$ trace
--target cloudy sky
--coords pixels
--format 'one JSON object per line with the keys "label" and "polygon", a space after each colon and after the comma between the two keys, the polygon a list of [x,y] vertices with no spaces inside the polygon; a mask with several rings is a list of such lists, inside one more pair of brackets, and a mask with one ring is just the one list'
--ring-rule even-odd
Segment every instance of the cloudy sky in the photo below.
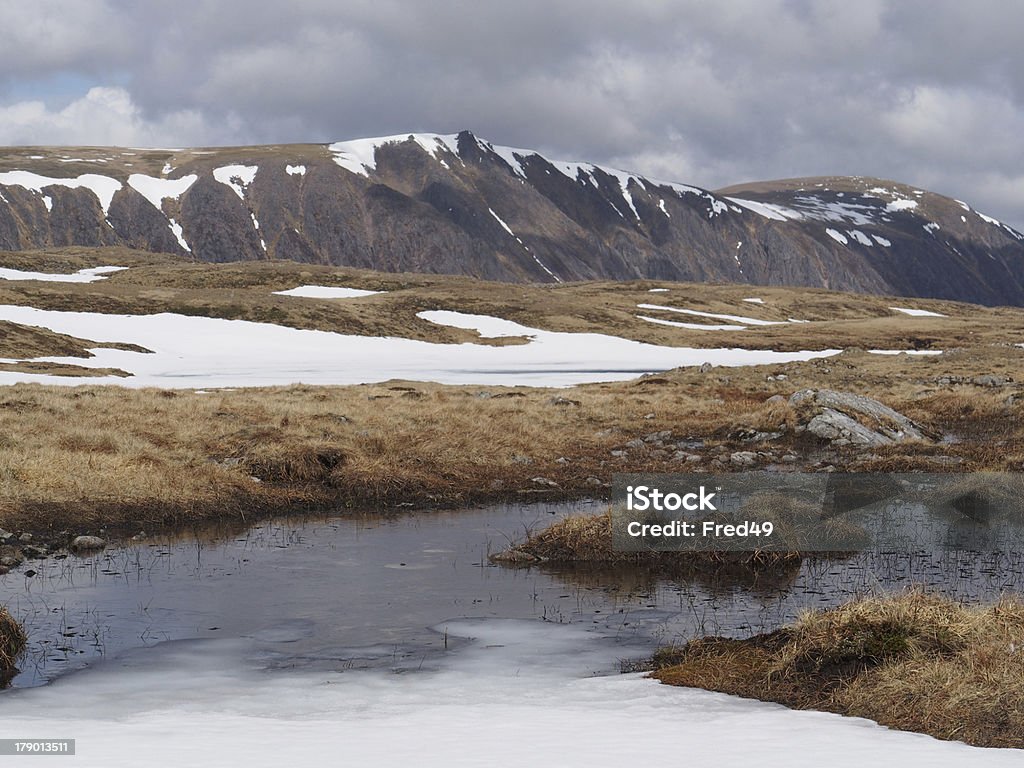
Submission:
{"label": "cloudy sky", "polygon": [[825,174],[873,175],[904,181],[970,201],[982,210],[1024,229],[1024,45],[1024,4],[954,0],[674,0],[521,0],[489,3],[447,0],[298,0],[277,3],[246,0],[186,0],[155,4],[123,0],[0,0],[0,144],[102,144],[166,146],[323,141],[417,131],[452,132],[467,128],[495,143],[539,149],[557,158],[598,162],[712,188],[746,180]]}

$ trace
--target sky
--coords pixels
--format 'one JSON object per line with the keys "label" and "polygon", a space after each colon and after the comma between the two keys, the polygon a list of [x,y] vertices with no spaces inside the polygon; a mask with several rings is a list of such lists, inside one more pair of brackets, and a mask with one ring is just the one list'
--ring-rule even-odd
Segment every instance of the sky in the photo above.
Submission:
{"label": "sky", "polygon": [[1024,4],[977,0],[728,0],[595,0],[472,2],[446,0],[294,0],[283,2],[232,0],[178,0],[174,3],[142,3],[124,0],[0,0],[0,145],[67,144],[178,146],[327,141],[419,131],[451,134],[465,128],[497,144],[536,149],[554,158],[594,162],[712,189],[744,181],[814,175],[864,175],[893,179],[959,198],[1024,230],[1024,45]]}

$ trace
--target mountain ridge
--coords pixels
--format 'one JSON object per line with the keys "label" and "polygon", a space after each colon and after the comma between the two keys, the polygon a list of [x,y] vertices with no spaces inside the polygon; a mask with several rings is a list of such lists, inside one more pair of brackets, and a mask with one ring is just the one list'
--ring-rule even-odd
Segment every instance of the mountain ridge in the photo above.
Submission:
{"label": "mountain ridge", "polygon": [[517,283],[639,278],[805,286],[999,304],[1024,305],[1024,235],[959,201],[895,182],[864,177],[826,177],[745,183],[713,191],[588,163],[553,160],[531,150],[498,146],[465,131],[458,134],[411,134],[329,143],[191,149],[73,148],[8,148],[0,151],[0,250],[18,251],[51,247],[120,245],[202,261],[219,262],[275,258],[382,270],[458,274]]}

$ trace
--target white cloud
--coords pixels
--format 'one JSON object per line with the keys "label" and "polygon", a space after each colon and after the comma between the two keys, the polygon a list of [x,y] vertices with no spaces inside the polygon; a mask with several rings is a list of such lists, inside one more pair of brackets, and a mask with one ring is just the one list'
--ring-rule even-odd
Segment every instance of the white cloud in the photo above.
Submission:
{"label": "white cloud", "polygon": [[11,145],[48,145],[52,144],[137,146],[198,145],[209,143],[209,139],[220,131],[214,132],[198,110],[181,110],[152,119],[146,117],[126,89],[114,87],[93,87],[83,96],[58,109],[51,109],[41,101],[23,101],[0,107],[0,143]]}

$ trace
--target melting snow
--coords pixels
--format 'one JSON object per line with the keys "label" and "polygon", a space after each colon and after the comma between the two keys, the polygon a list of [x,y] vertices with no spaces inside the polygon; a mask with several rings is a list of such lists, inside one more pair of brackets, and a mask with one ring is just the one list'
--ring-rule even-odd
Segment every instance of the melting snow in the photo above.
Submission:
{"label": "melting snow", "polygon": [[332,143],[328,148],[334,155],[334,162],[345,169],[362,176],[368,176],[370,171],[376,170],[376,150],[385,144],[403,143],[411,139],[433,157],[446,165],[440,155],[441,150],[446,150],[458,157],[457,135],[419,134],[402,134],[393,136],[359,139]]}
{"label": "melting snow", "polygon": [[770,364],[832,356],[841,350],[790,352],[737,349],[699,349],[659,346],[596,333],[568,333],[539,330],[497,318],[443,311],[425,311],[418,315],[428,321],[495,334],[527,337],[528,343],[493,347],[475,343],[443,344],[400,338],[365,337],[252,322],[171,314],[125,315],[41,310],[28,307],[0,306],[0,320],[41,327],[98,342],[121,342],[139,345],[154,352],[149,354],[95,347],[93,358],[47,358],[43,360],[87,366],[120,368],[133,374],[132,378],[106,377],[77,378],[0,371],[0,384],[28,381],[51,384],[111,384],[131,387],[202,388],[307,384],[352,384],[401,379],[458,384],[552,386],[568,386],[588,382],[632,379],[640,374],[705,363],[724,366]]}
{"label": "melting snow", "polygon": [[0,279],[13,281],[30,280],[49,282],[82,283],[89,283],[105,279],[107,274],[127,269],[127,267],[115,266],[102,266],[93,268],[83,269],[70,274],[43,273],[4,268],[0,268]]}
{"label": "melting snow", "polygon": [[832,238],[844,246],[848,244],[848,239],[841,233],[836,230],[831,228],[827,228],[826,233]]}
{"label": "melting snow", "polygon": [[872,235],[872,238],[880,245],[884,247],[889,247],[893,244],[887,239],[878,235]]}
{"label": "melting snow", "polygon": [[888,203],[886,206],[886,211],[894,211],[911,210],[918,207],[918,203],[916,200],[906,199],[897,199]]}
{"label": "melting snow", "polygon": [[213,174],[215,180],[230,187],[240,199],[245,200],[245,190],[253,181],[258,171],[258,166],[231,165],[214,169]]}
{"label": "melting snow", "polygon": [[90,189],[98,199],[104,215],[108,215],[113,196],[123,187],[120,182],[109,177],[93,174],[85,174],[75,178],[53,178],[26,171],[8,171],[0,173],[0,185],[13,186],[20,186],[40,194],[44,188],[51,186],[62,186],[73,189],[80,188]]}
{"label": "melting snow", "polygon": [[759,304],[764,304],[763,299],[755,297],[750,297],[752,298],[747,298],[741,299],[745,302]]}
{"label": "melting snow", "polygon": [[178,242],[185,251],[191,252],[191,248],[184,238],[182,227],[172,217],[169,221],[169,228],[174,235]]}
{"label": "melting snow", "polygon": [[690,323],[654,318],[643,315],[636,315],[637,318],[651,323],[694,330],[713,331],[746,330],[746,326],[721,324],[717,325],[707,324]]}
{"label": "melting snow", "polygon": [[870,238],[859,230],[854,230],[846,232],[858,242],[864,245],[869,246],[874,246]]}
{"label": "melting snow", "polygon": [[931,311],[919,309],[899,307],[889,307],[890,310],[911,316],[920,317],[946,317],[946,315]]}
{"label": "melting snow", "polygon": [[380,291],[367,290],[345,287],[305,285],[291,289],[273,292],[278,295],[314,298],[354,298],[378,294]]}
{"label": "melting snow", "polygon": [[730,321],[750,325],[763,326],[785,324],[780,321],[769,321],[747,317],[724,314],[711,313],[707,312],[688,309],[683,309],[664,305],[646,304],[638,304],[637,307],[643,309],[660,310],[690,315]]}
{"label": "melting snow", "polygon": [[653,288],[648,290],[648,292],[656,293],[663,292],[667,292],[671,289],[665,288]]}
{"label": "melting snow", "polygon": [[198,179],[197,175],[191,174],[178,179],[167,179],[151,177],[141,174],[131,174],[128,179],[128,185],[142,195],[158,210],[162,211],[162,204],[164,199],[171,199],[178,200]]}
{"label": "melting snow", "polygon": [[694,689],[665,686],[641,674],[608,674],[632,648],[593,635],[579,626],[527,620],[461,620],[435,627],[439,635],[468,638],[423,671],[400,674],[378,670],[265,670],[250,660],[260,647],[247,638],[158,644],[46,687],[17,692],[4,713],[4,730],[11,734],[77,733],[80,759],[107,768],[178,765],[277,768],[285,759],[294,765],[415,766],[424,768],[515,767],[532,764],[595,768],[673,763],[666,756],[684,755],[687,766],[762,766],[766,768],[860,768],[867,766],[1007,768],[1021,764],[1019,750],[979,748],[882,727],[868,720],[814,711],[795,711],[779,705]]}
{"label": "melting snow", "polygon": [[306,175],[306,165],[286,165],[286,173],[289,175]]}
{"label": "melting snow", "polygon": [[727,198],[727,199],[766,218],[774,220],[783,221],[790,219],[798,219],[802,218],[800,213],[780,205],[775,204],[743,199],[732,197]]}

